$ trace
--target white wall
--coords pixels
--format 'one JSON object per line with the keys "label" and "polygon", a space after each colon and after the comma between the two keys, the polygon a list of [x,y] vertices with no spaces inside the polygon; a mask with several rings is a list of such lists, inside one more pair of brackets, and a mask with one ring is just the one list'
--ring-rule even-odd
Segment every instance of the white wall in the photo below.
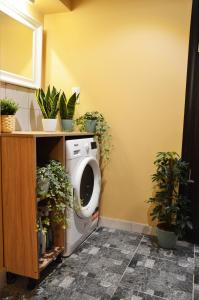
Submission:
{"label": "white wall", "polygon": [[0,98],[10,98],[12,99],[20,105],[20,109],[17,111],[16,116],[16,131],[21,130],[25,131],[34,130],[32,131],[38,130],[42,130],[42,125],[41,121],[42,117],[41,112],[36,101],[35,96],[35,91],[31,89],[17,86],[7,83],[2,83],[1,81],[0,86]]}

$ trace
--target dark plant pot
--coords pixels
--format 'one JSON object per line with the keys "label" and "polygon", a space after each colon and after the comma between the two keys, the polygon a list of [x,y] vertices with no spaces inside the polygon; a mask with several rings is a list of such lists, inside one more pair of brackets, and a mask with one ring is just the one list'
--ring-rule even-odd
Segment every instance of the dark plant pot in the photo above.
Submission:
{"label": "dark plant pot", "polygon": [[47,232],[46,241],[46,249],[49,250],[53,247],[53,233],[51,227],[49,227]]}
{"label": "dark plant pot", "polygon": [[96,125],[97,121],[95,120],[85,120],[85,129],[87,132],[91,132],[92,133],[96,132]]}
{"label": "dark plant pot", "polygon": [[45,198],[48,192],[50,183],[48,178],[46,178],[44,179],[38,180],[37,183],[37,195],[42,198]]}
{"label": "dark plant pot", "polygon": [[42,255],[42,231],[41,233],[42,227],[41,218],[39,218],[39,226],[37,234],[38,244],[38,257],[40,258]]}
{"label": "dark plant pot", "polygon": [[46,232],[43,231],[42,234],[42,253],[43,255],[46,251]]}
{"label": "dark plant pot", "polygon": [[157,228],[156,233],[157,231],[157,237],[159,245],[161,248],[170,249],[174,249],[176,248],[177,238],[177,234],[176,236],[175,232],[166,230],[162,225],[158,225]]}
{"label": "dark plant pot", "polygon": [[42,233],[40,230],[37,232],[38,240],[38,257],[40,258],[42,255]]}
{"label": "dark plant pot", "polygon": [[68,119],[63,119],[61,120],[63,132],[64,131],[70,132],[73,131],[74,127],[74,120]]}

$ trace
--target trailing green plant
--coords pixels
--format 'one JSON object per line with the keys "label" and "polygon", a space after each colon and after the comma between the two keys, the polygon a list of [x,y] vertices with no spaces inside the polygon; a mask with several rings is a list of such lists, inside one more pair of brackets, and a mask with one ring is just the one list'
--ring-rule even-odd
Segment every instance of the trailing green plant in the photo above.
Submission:
{"label": "trailing green plant", "polygon": [[55,119],[59,110],[59,103],[60,91],[57,91],[54,85],[51,91],[50,84],[47,89],[46,95],[42,88],[37,90],[36,91],[36,99],[40,108],[44,119]]}
{"label": "trailing green plant", "polygon": [[60,108],[59,106],[60,111],[60,115],[61,119],[68,119],[72,120],[74,116],[75,110],[75,108],[76,102],[79,96],[79,94],[73,93],[69,99],[67,100],[65,93],[63,92],[60,97]]}
{"label": "trailing green plant", "polygon": [[0,111],[1,115],[15,115],[17,111],[19,108],[19,106],[14,100],[6,98],[2,98],[4,99],[0,99]]}
{"label": "trailing green plant", "polygon": [[192,230],[192,224],[190,218],[190,202],[188,198],[182,192],[188,184],[189,172],[189,164],[183,161],[176,152],[158,152],[154,164],[156,167],[156,173],[152,175],[152,180],[155,184],[156,192],[154,197],[149,198],[147,202],[155,206],[151,212],[152,220],[158,220],[159,226],[169,231],[174,231],[178,236],[182,237],[188,228]]}
{"label": "trailing green plant", "polygon": [[[49,226],[51,222],[57,224],[63,224],[64,228],[67,224],[67,221],[65,211],[67,207],[73,207],[72,196],[71,198],[72,189],[69,178],[68,174],[65,169],[59,161],[52,160],[43,167],[37,167],[37,193],[38,197],[47,199],[47,208],[49,212],[49,216],[45,216],[42,220],[42,224],[44,228]],[[43,194],[39,185],[39,183],[48,178],[49,184],[48,191]]]}
{"label": "trailing green plant", "polygon": [[84,121],[87,120],[98,120],[99,118],[103,118],[102,114],[101,114],[97,111],[93,111],[91,112],[87,112],[82,116],[80,116],[77,120],[82,126],[84,125]]}
{"label": "trailing green plant", "polygon": [[76,120],[76,124],[80,126],[80,131],[85,131],[85,121],[88,120],[96,120],[96,128],[95,137],[99,144],[100,151],[101,165],[102,169],[109,161],[112,148],[112,137],[110,133],[110,127],[102,114],[97,111],[93,111],[91,112],[87,112]]}

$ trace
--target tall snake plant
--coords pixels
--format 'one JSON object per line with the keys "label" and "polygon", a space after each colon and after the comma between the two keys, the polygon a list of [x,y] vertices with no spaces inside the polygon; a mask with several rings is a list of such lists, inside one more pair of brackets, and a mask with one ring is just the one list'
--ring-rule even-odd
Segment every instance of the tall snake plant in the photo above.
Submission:
{"label": "tall snake plant", "polygon": [[67,100],[65,93],[63,92],[60,97],[60,113],[61,119],[65,119],[72,120],[74,116],[75,110],[75,108],[76,102],[79,96],[80,95],[75,93]]}
{"label": "tall snake plant", "polygon": [[53,85],[52,91],[49,84],[46,94],[45,93],[42,88],[37,90],[36,93],[36,99],[40,108],[44,119],[55,119],[59,110],[59,103],[60,91],[57,91],[55,87]]}

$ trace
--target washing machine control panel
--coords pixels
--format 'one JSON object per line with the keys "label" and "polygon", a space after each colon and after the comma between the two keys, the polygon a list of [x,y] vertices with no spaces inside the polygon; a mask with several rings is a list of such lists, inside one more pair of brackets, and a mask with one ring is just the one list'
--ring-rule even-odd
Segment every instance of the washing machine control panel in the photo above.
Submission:
{"label": "washing machine control panel", "polygon": [[82,157],[87,156],[97,157],[97,145],[96,140],[95,142],[93,138],[87,138],[83,139],[78,139],[70,140],[66,141],[66,158],[69,159],[74,159]]}
{"label": "washing machine control panel", "polygon": [[92,143],[91,141],[91,149],[97,149],[97,144],[94,140]]}

